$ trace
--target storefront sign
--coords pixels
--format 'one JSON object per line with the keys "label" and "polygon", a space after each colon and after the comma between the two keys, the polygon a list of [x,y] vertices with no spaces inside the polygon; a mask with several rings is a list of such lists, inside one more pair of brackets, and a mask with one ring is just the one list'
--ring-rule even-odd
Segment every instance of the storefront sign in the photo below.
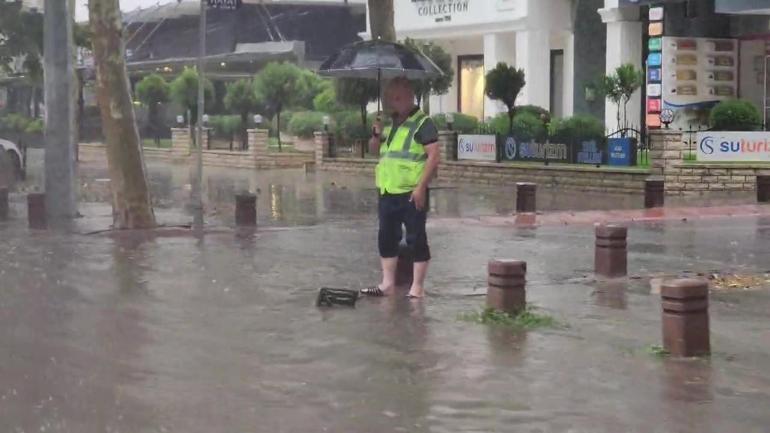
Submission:
{"label": "storefront sign", "polygon": [[608,147],[609,151],[608,156],[608,164],[612,166],[630,166],[634,164],[636,159],[635,156],[636,151],[635,140],[631,138],[610,138],[608,141]]}
{"label": "storefront sign", "polygon": [[407,36],[413,31],[429,32],[435,29],[445,29],[457,26],[482,25],[489,23],[499,23],[522,18],[526,15],[526,8],[519,7],[521,0],[393,0],[394,23],[399,34],[406,32]]}
{"label": "storefront sign", "polygon": [[698,161],[720,162],[735,161],[760,162],[770,162],[770,132],[701,132],[696,135],[698,146]]}
{"label": "storefront sign", "polygon": [[503,159],[509,161],[539,161],[568,162],[568,149],[566,145],[562,144],[527,142],[519,143],[512,137],[506,137],[502,155]]}
{"label": "storefront sign", "polygon": [[581,149],[577,155],[577,162],[584,164],[601,164],[603,159],[603,152],[599,148],[595,140],[585,141],[581,143]]}
{"label": "storefront sign", "polygon": [[235,10],[240,8],[242,0],[207,0],[209,8],[215,9],[226,10]]}
{"label": "storefront sign", "polygon": [[421,16],[450,16],[456,13],[468,12],[469,8],[469,0],[446,0],[442,1],[424,0],[411,0],[416,4],[418,15]]}
{"label": "storefront sign", "polygon": [[496,161],[497,149],[495,135],[458,135],[458,160]]}

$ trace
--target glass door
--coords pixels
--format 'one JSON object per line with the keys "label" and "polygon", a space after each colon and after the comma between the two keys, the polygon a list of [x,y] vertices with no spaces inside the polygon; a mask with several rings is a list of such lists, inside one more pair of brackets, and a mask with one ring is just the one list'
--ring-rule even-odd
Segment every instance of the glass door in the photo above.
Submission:
{"label": "glass door", "polygon": [[477,55],[475,56],[458,56],[458,111],[475,117],[480,121],[484,121],[484,107],[485,73],[483,56]]}

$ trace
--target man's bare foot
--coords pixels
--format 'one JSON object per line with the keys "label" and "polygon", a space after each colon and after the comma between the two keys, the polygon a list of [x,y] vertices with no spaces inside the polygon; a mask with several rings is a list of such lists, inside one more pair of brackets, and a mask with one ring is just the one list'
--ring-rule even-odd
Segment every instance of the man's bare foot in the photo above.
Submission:
{"label": "man's bare foot", "polygon": [[418,288],[412,287],[407,295],[407,298],[412,299],[420,299],[424,298],[425,294],[423,288]]}

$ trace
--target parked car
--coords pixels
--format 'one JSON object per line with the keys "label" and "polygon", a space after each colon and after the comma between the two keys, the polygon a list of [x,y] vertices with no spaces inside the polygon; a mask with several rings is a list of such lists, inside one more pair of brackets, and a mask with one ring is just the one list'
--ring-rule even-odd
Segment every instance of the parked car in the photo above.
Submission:
{"label": "parked car", "polygon": [[21,151],[17,145],[11,141],[0,138],[0,151],[5,158],[2,158],[9,160],[14,171],[13,178],[17,180],[21,180],[23,175],[23,168],[22,163],[23,159]]}

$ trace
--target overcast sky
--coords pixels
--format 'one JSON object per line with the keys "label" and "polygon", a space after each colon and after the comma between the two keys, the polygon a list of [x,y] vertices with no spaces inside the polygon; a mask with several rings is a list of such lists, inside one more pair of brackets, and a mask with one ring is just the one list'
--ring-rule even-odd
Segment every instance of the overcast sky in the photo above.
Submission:
{"label": "overcast sky", "polygon": [[[121,9],[124,11],[130,11],[135,9],[138,7],[146,7],[155,5],[168,3],[177,0],[120,0]],[[77,4],[77,21],[84,21],[88,19],[87,0],[76,0]]]}

